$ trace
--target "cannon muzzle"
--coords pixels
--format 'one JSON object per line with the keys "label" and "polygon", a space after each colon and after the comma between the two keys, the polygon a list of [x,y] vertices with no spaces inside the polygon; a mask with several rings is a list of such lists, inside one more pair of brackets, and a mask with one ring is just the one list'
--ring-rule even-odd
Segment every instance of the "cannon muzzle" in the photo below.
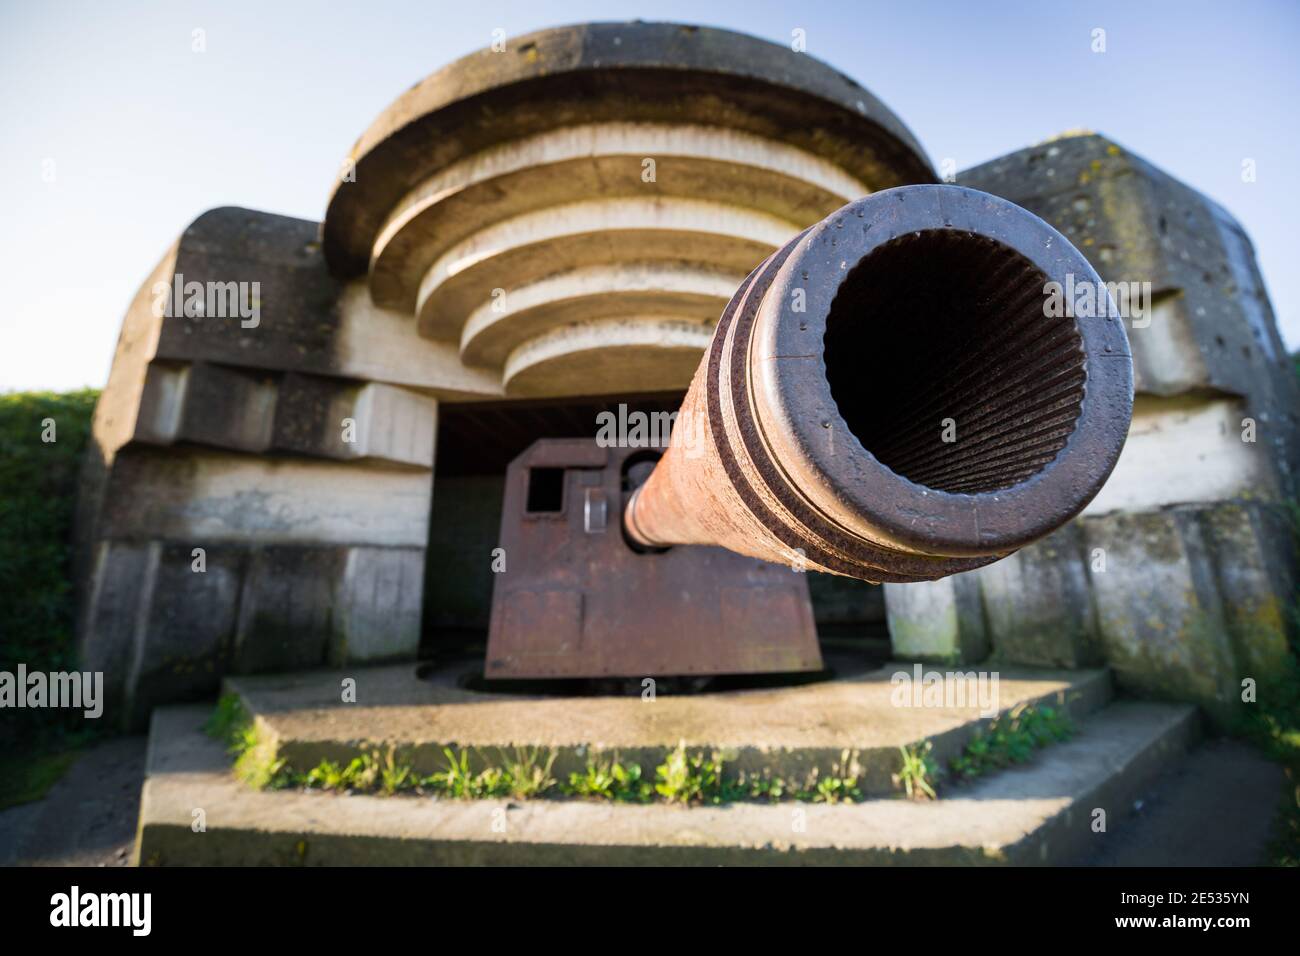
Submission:
{"label": "cannon muzzle", "polygon": [[747,276],[725,310],[679,412],[670,447],[626,504],[623,526],[631,542],[648,549],[690,544],[718,545],[744,555],[877,582],[932,580],[988,564],[1060,527],[1083,509],[1107,480],[1125,440],[1132,412],[1132,366],[1124,324],[1097,273],[1064,236],[1033,214],[994,196],[956,186],[924,185],[887,190],[849,204],[788,242]]}

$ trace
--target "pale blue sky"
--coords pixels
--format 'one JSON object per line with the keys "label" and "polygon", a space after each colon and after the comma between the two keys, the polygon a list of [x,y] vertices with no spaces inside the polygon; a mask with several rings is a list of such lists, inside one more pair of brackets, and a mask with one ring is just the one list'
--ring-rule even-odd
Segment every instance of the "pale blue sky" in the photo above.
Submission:
{"label": "pale blue sky", "polygon": [[[177,233],[205,208],[233,204],[313,219],[321,218],[332,178],[351,143],[395,96],[438,67],[489,42],[496,27],[514,35],[544,26],[592,20],[657,19],[725,26],[788,44],[793,28],[806,30],[808,52],[859,80],[904,119],[936,162],[951,156],[962,169],[1075,127],[1097,129],[1207,193],[1241,220],[1254,240],[1287,344],[1300,348],[1300,270],[1295,262],[1300,199],[1292,177],[1300,167],[1300,3],[1279,2],[807,2],[473,2],[147,2],[0,1],[0,390],[103,385],[126,304]],[[1094,27],[1107,30],[1107,53],[1090,51]],[[1242,183],[1242,158],[1256,160],[1258,181]],[[193,29],[206,30],[207,52],[191,52]],[[46,159],[54,160],[54,181],[42,177]]]}

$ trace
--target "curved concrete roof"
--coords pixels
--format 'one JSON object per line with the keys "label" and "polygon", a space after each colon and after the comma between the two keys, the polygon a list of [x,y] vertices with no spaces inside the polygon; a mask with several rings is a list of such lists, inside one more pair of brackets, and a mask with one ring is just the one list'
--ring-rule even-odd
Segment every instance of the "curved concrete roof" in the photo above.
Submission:
{"label": "curved concrete roof", "polygon": [[332,273],[345,277],[365,274],[377,234],[401,197],[441,169],[462,158],[505,142],[564,126],[607,121],[697,124],[725,127],[784,142],[831,161],[874,189],[935,180],[933,171],[913,135],[889,109],[856,82],[815,59],[784,46],[726,30],[667,23],[588,23],[543,30],[507,41],[502,52],[484,49],[450,64],[409,89],[376,119],[350,151],[356,178],[336,183],[323,225],[323,250]]}

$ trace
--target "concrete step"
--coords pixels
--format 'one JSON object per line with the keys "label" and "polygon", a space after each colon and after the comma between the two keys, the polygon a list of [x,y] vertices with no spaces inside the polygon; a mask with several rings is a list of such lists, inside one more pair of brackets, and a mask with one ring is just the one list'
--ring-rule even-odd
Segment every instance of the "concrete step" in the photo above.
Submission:
{"label": "concrete step", "polygon": [[1270,865],[1270,844],[1278,818],[1279,803],[1296,798],[1282,767],[1254,747],[1240,740],[1222,737],[1209,740],[1172,767],[1128,804],[1128,812],[1120,819],[1110,819],[1107,837],[1089,846],[1089,855],[1079,860],[1082,866],[1198,867],[1213,866],[1238,867]]}
{"label": "concrete step", "polygon": [[[556,753],[555,772],[560,779],[583,768],[588,758],[616,755],[649,771],[682,741],[692,750],[718,751],[734,771],[769,771],[790,780],[805,780],[814,770],[826,777],[846,750],[857,755],[860,788],[866,796],[892,794],[903,747],[930,740],[935,759],[945,766],[994,715],[1026,703],[1051,704],[1081,719],[1109,703],[1113,692],[1108,670],[1058,671],[1001,668],[985,675],[996,680],[996,694],[980,705],[976,682],[949,678],[940,687],[949,696],[944,706],[900,691],[899,674],[915,680],[916,664],[888,664],[877,669],[842,670],[835,679],[795,686],[681,695],[659,694],[652,702],[633,696],[555,696],[490,693],[462,688],[465,676],[482,664],[468,664],[421,678],[413,666],[227,678],[226,691],[237,693],[280,759],[293,771],[306,772],[325,759],[345,764],[360,753],[393,746],[423,776],[445,768],[444,748],[470,748],[482,752],[519,746],[549,748]],[[342,702],[341,685],[346,677],[355,681],[355,703]],[[921,676],[947,674],[936,666],[926,666]]]}
{"label": "concrete step", "polygon": [[[415,797],[343,796],[297,791],[254,791],[233,780],[223,748],[200,732],[209,707],[173,707],[154,711],[136,857],[143,864],[253,864],[384,865],[583,864],[634,865],[676,864],[865,865],[1024,864],[1074,862],[1086,857],[1107,836],[1092,829],[1097,809],[1118,817],[1159,773],[1185,752],[1197,733],[1196,710],[1182,705],[1118,702],[1085,720],[1076,738],[1040,751],[1032,763],[947,790],[938,801],[918,802],[886,797],[852,805],[743,803],[720,807],[607,804],[575,800],[455,801]],[[200,809],[205,828],[196,833]]]}

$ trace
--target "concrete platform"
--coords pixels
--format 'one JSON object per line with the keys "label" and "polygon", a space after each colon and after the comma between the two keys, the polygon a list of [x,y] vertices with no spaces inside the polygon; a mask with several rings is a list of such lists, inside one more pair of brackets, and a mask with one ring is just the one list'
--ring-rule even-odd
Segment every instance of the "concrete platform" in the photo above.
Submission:
{"label": "concrete platform", "polygon": [[1223,737],[1209,740],[1167,771],[1131,804],[1124,818],[1109,820],[1110,838],[1099,842],[1084,865],[1140,867],[1234,867],[1271,865],[1270,843],[1275,834],[1280,804],[1294,798],[1294,787],[1288,786],[1285,771],[1256,748],[1238,739]]}
{"label": "concrete platform", "polygon": [[[1120,702],[1087,719],[1075,739],[1043,750],[1032,763],[953,790],[934,803],[879,798],[855,805],[759,804],[682,808],[663,805],[612,805],[580,801],[452,801],[413,797],[342,796],[296,791],[256,792],[234,781],[221,746],[200,732],[209,707],[174,707],[154,711],[136,855],[142,865],[304,864],[309,865],[659,864],[898,865],[1071,863],[1086,858],[1108,837],[1090,827],[1097,808],[1117,819],[1163,770],[1180,757],[1196,734],[1197,717],[1190,706]],[[203,809],[206,829],[194,832],[195,810]]]}
{"label": "concrete platform", "polygon": [[[859,786],[868,796],[893,793],[892,775],[900,767],[900,746],[931,740],[935,758],[946,764],[987,720],[979,706],[895,706],[893,676],[900,672],[913,675],[913,664],[889,664],[878,669],[844,673],[834,679],[800,686],[681,695],[660,694],[651,702],[636,696],[553,696],[486,693],[457,686],[466,669],[450,668],[424,680],[411,665],[332,672],[228,678],[225,689],[239,695],[289,768],[303,773],[325,759],[343,763],[376,746],[397,746],[422,775],[445,768],[444,748],[549,747],[556,751],[555,773],[561,777],[584,766],[588,757],[614,753],[647,769],[657,765],[682,741],[691,749],[718,750],[735,770],[768,770],[788,778],[802,778],[816,768],[826,775],[846,750],[856,751],[861,771]],[[997,708],[1003,712],[1026,702],[1050,703],[1082,718],[1106,705],[1112,697],[1108,671],[1041,671],[1005,668],[998,672]],[[356,680],[356,703],[342,703],[341,684],[346,677]]]}

